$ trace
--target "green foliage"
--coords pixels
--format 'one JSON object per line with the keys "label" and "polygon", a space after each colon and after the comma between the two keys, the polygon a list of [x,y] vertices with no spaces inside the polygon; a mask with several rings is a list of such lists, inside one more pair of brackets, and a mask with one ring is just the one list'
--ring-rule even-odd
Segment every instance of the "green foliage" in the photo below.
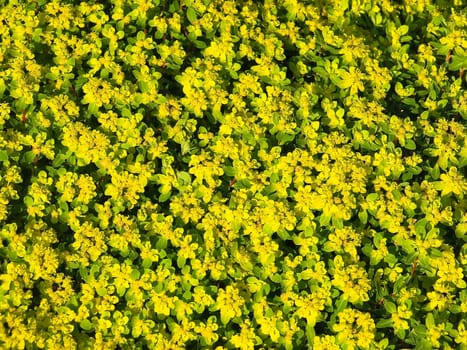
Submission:
{"label": "green foliage", "polygon": [[5,2],[0,11],[0,348],[11,349],[303,349],[399,349],[466,348],[467,284],[466,146],[467,92],[467,20],[464,0],[349,1],[199,0],[85,2],[32,0]]}

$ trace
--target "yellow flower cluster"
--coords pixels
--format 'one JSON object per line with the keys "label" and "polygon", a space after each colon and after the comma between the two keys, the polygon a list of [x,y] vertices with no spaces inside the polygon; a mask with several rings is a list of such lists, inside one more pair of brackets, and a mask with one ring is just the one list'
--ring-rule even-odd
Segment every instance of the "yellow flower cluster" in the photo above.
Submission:
{"label": "yellow flower cluster", "polygon": [[465,190],[467,93],[466,88],[467,17],[461,0],[448,5],[440,0],[369,1],[231,0],[122,0],[107,2],[30,1],[11,1],[0,8],[0,320],[0,348],[14,349],[186,349],[252,349],[257,348],[370,349],[408,347],[424,349],[466,347],[467,225]]}
{"label": "yellow flower cluster", "polygon": [[348,308],[338,314],[339,322],[335,324],[333,329],[337,334],[336,339],[348,349],[355,349],[360,348],[365,349],[369,349],[373,343],[375,336],[375,326],[374,322],[369,314]]}

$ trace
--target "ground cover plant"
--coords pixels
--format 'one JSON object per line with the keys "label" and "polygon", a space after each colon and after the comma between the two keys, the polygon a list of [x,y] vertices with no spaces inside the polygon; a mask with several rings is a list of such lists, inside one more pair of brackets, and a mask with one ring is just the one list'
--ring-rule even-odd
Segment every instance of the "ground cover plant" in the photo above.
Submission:
{"label": "ground cover plant", "polygon": [[0,27],[0,349],[467,349],[467,235],[465,167],[467,163],[465,123],[467,116],[467,18],[465,1],[423,0],[315,0],[212,0],[16,1],[1,1]]}

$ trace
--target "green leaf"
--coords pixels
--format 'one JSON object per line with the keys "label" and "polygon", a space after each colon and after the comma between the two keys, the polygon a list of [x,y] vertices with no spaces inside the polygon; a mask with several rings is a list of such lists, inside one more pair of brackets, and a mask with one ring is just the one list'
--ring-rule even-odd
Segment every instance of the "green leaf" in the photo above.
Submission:
{"label": "green leaf", "polygon": [[379,248],[382,242],[382,240],[384,237],[383,233],[379,232],[377,232],[374,237],[373,242],[374,240],[374,244],[376,248]]}
{"label": "green leaf", "polygon": [[359,212],[358,215],[360,222],[365,225],[367,223],[368,219],[368,214],[366,210],[363,210]]}
{"label": "green leaf", "polygon": [[197,36],[196,32],[192,31],[188,33],[188,36],[187,36],[190,41],[195,41],[197,37]]}
{"label": "green leaf", "polygon": [[452,60],[449,66],[449,70],[454,71],[458,71],[464,68],[464,70],[467,66],[467,56],[459,55],[454,55],[453,57],[452,55]]}
{"label": "green leaf", "polygon": [[137,269],[135,269],[130,273],[130,277],[134,280],[135,280],[135,281],[139,279],[141,274],[140,273]]}
{"label": "green leaf", "polygon": [[116,289],[118,296],[122,296],[124,295],[126,291],[126,287],[119,285],[118,286],[117,284]]}
{"label": "green leaf", "polygon": [[167,201],[171,196],[171,191],[168,192],[164,193],[163,193],[159,196],[158,201],[161,203],[163,203]]}
{"label": "green leaf", "polygon": [[[439,250],[435,248],[430,248],[429,251],[431,256],[434,257],[442,257],[443,253]],[[428,240],[428,237],[427,238]]]}
{"label": "green leaf", "polygon": [[186,14],[187,18],[189,21],[189,22],[193,24],[197,19],[197,15],[195,11],[192,7],[188,7]]}
{"label": "green leaf", "polygon": [[440,176],[440,167],[436,164],[431,171],[431,173],[430,174],[433,180],[438,180]]}
{"label": "green leaf", "polygon": [[[367,256],[370,256],[372,251],[373,251],[373,246],[369,244],[365,244],[362,248],[362,252]],[[324,243],[326,244],[329,242]]]}
{"label": "green leaf", "polygon": [[25,205],[29,207],[33,205],[34,203],[34,199],[30,196],[25,196],[23,201],[25,202],[23,203],[27,204]]}
{"label": "green leaf", "polygon": [[93,278],[97,277],[100,271],[100,263],[96,263],[98,262],[92,264],[89,273],[92,278]]}
{"label": "green leaf", "polygon": [[190,153],[190,142],[188,141],[184,141],[180,144],[181,148],[181,154],[184,155]]}
{"label": "green leaf", "polygon": [[105,287],[101,287],[96,290],[98,295],[102,297],[106,296],[107,294],[107,289]]}
{"label": "green leaf", "polygon": [[428,328],[432,328],[435,327],[435,321],[432,313],[428,313],[428,315],[426,317],[426,321],[425,323]]}
{"label": "green leaf", "polygon": [[88,111],[93,115],[97,116],[99,111],[99,107],[95,104],[94,103],[90,103],[88,106]]}
{"label": "green leaf", "polygon": [[306,329],[306,334],[307,340],[309,345],[312,345],[314,340],[315,334],[314,325],[307,324]]}
{"label": "green leaf", "polygon": [[336,307],[335,312],[338,313],[342,311],[347,307],[348,303],[348,301],[341,296],[336,302],[335,305]]}
{"label": "green leaf", "polygon": [[107,79],[109,75],[109,71],[107,69],[103,68],[100,71],[100,77],[103,79]]}
{"label": "green leaf", "polygon": [[156,244],[156,248],[160,251],[161,251],[167,248],[168,242],[167,238],[161,237],[157,240]]}
{"label": "green leaf", "polygon": [[424,218],[420,220],[414,225],[415,227],[415,232],[419,235],[423,237],[426,233],[426,229],[427,219]]}
{"label": "green leaf", "polygon": [[178,1],[176,0],[172,2],[169,7],[169,10],[171,13],[178,12],[184,4],[187,5],[185,1],[182,5],[182,1]]}
{"label": "green leaf", "polygon": [[89,319],[83,319],[80,323],[80,327],[84,330],[89,331],[93,329],[94,327],[92,323]]}
{"label": "green leaf", "polygon": [[196,48],[201,49],[203,49],[207,47],[206,43],[202,41],[198,40],[196,40],[195,39],[194,44],[196,47]]}
{"label": "green leaf", "polygon": [[327,79],[328,75],[327,71],[323,68],[319,66],[315,67],[311,69],[320,76]]}
{"label": "green leaf", "polygon": [[220,316],[221,322],[224,326],[225,325],[229,322],[231,318],[229,314],[224,311],[225,309],[225,305],[220,311]]}
{"label": "green leaf", "polygon": [[144,259],[143,260],[141,266],[145,269],[149,269],[151,267],[152,263],[151,259],[146,258]]}
{"label": "green leaf", "polygon": [[331,252],[335,251],[335,249],[332,242],[328,241],[324,243],[323,248],[322,248],[324,252]]}
{"label": "green leaf", "polygon": [[393,267],[397,262],[397,258],[392,254],[388,254],[384,259],[385,262],[391,267]]}
{"label": "green leaf", "polygon": [[8,153],[6,151],[2,150],[1,152],[0,150],[0,161],[7,161],[8,159]]}
{"label": "green leaf", "polygon": [[382,319],[376,323],[376,327],[379,328],[387,328],[392,327],[393,323],[392,319]]}
{"label": "green leaf", "polygon": [[379,342],[377,346],[378,349],[387,349],[389,344],[389,339],[387,338],[385,338]]}
{"label": "green leaf", "polygon": [[282,281],[282,276],[279,274],[275,274],[269,277],[269,278],[272,282],[277,283],[281,283]]}
{"label": "green leaf", "polygon": [[138,83],[139,87],[141,92],[146,93],[150,90],[149,87],[149,83],[147,81],[139,80]]}
{"label": "green leaf", "polygon": [[2,79],[0,79],[0,97],[2,97],[3,96],[6,89],[6,85],[4,80]]}
{"label": "green leaf", "polygon": [[[409,97],[411,98],[406,98],[402,99],[402,102],[407,105],[410,106],[414,107],[418,107],[418,105],[417,101],[413,98]],[[414,94],[413,90],[410,90],[412,96]]]}
{"label": "green leaf", "polygon": [[80,90],[85,83],[88,82],[88,78],[81,75],[75,81],[75,90]]}
{"label": "green leaf", "polygon": [[[421,338],[426,336],[427,331],[426,327],[422,324],[418,324],[414,329],[414,333],[415,335],[420,337]],[[433,315],[431,313],[427,315],[432,317],[430,318],[433,319]],[[433,325],[434,327],[434,323],[433,321]]]}
{"label": "green leaf", "polygon": [[321,227],[323,227],[328,226],[331,220],[331,217],[329,216],[327,216],[323,214],[319,216],[319,222]]}
{"label": "green leaf", "polygon": [[64,153],[60,153],[55,156],[55,157],[52,164],[53,164],[54,167],[58,167],[62,164],[63,164],[66,159],[68,158],[67,155],[63,154]]}
{"label": "green leaf", "polygon": [[36,156],[32,151],[28,151],[23,154],[22,159],[24,162],[29,164],[33,162]]}
{"label": "green leaf", "polygon": [[236,189],[249,189],[251,187],[251,183],[249,179],[243,179],[239,180],[232,186]]}
{"label": "green leaf", "polygon": [[235,168],[231,166],[225,166],[223,167],[224,173],[228,176],[235,176],[236,172]]}
{"label": "green leaf", "polygon": [[405,144],[405,148],[409,150],[414,150],[416,149],[416,145],[414,141],[410,139],[408,140],[406,140]]}
{"label": "green leaf", "polygon": [[408,33],[409,29],[410,28],[406,25],[401,25],[397,30],[398,34],[401,36],[403,36]]}
{"label": "green leaf", "polygon": [[344,86],[346,85],[342,85],[343,81],[337,74],[332,74],[328,77],[330,77],[331,82],[337,86]]}
{"label": "green leaf", "polygon": [[404,35],[406,36],[402,36],[400,39],[400,41],[401,43],[408,42],[412,41],[412,37],[408,35]]}
{"label": "green leaf", "polygon": [[79,269],[79,273],[81,277],[85,282],[89,282],[90,281],[89,274],[88,270],[82,267],[80,268]]}
{"label": "green leaf", "polygon": [[177,265],[179,268],[183,268],[185,266],[186,262],[186,258],[182,257],[183,256],[178,256],[177,259]]}
{"label": "green leaf", "polygon": [[332,220],[332,225],[335,227],[339,229],[342,229],[343,227],[343,219],[341,218],[337,218],[333,216],[331,222]]}
{"label": "green leaf", "polygon": [[183,186],[184,185],[189,185],[191,182],[191,177],[189,173],[182,171],[181,171],[177,173],[177,176],[179,184]]}
{"label": "green leaf", "polygon": [[397,312],[397,308],[395,304],[389,301],[386,301],[384,304],[385,309],[388,313],[392,314]]}

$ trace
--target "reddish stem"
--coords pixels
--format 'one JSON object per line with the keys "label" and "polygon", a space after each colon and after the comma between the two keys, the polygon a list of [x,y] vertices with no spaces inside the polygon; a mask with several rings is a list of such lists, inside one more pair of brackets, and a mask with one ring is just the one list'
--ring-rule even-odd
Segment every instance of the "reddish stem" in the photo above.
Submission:
{"label": "reddish stem", "polygon": [[413,277],[417,267],[419,259],[418,256],[417,257],[414,262],[412,267],[411,274],[411,278]]}

